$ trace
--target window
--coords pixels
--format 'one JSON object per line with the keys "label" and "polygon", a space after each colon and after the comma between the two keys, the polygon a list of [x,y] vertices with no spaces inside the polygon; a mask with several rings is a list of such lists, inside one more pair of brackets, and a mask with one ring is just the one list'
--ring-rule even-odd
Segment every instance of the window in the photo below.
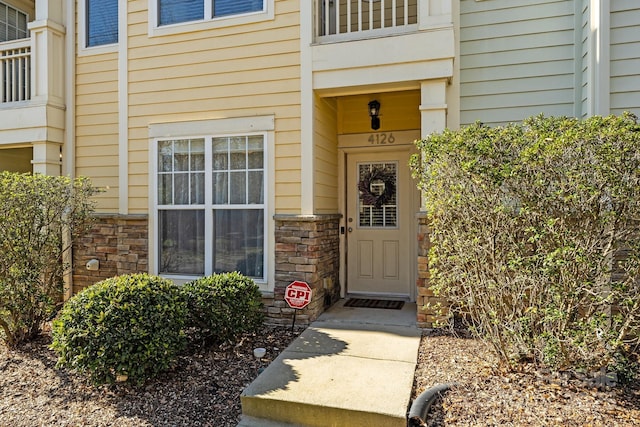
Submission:
{"label": "window", "polygon": [[0,2],[0,42],[2,42],[27,38],[29,34],[27,27],[28,18],[27,14],[20,11],[10,6]]}
{"label": "window", "polygon": [[265,0],[158,0],[157,6],[158,10],[157,15],[159,26],[210,19],[218,18],[257,12],[261,12],[265,10]]}
{"label": "window", "polygon": [[182,139],[158,139],[156,148],[157,166],[156,180],[157,184],[157,264],[159,274],[172,275],[201,276],[219,272],[238,271],[257,280],[265,280],[265,134],[249,134],[228,136]]}
{"label": "window", "polygon": [[118,0],[86,0],[86,46],[91,47],[118,43]]}
{"label": "window", "polygon": [[261,11],[264,9],[263,0],[213,0],[213,17],[219,17],[240,14]]}
{"label": "window", "polygon": [[397,211],[398,209],[396,192],[397,186],[397,163],[393,162],[386,163],[358,163],[359,188],[358,209],[358,227],[385,228],[397,228]]}

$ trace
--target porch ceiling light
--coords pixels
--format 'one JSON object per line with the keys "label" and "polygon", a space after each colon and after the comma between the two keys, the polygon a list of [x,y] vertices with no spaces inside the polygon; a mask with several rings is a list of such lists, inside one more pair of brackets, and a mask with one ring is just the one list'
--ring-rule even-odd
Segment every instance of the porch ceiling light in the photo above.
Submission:
{"label": "porch ceiling light", "polygon": [[371,119],[371,127],[374,131],[380,128],[380,118],[379,120],[380,103],[376,100],[374,100],[368,103],[369,115]]}

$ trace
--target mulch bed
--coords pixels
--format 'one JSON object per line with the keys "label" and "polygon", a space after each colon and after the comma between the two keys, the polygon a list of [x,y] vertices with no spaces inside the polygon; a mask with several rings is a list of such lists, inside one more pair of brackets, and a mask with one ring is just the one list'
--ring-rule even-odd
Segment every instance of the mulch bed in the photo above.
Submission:
{"label": "mulch bed", "polygon": [[216,427],[236,426],[241,412],[240,393],[257,375],[260,365],[253,355],[253,348],[264,347],[267,351],[263,361],[264,367],[279,354],[302,330],[291,332],[289,328],[264,328],[259,333],[246,335],[237,343],[198,352],[180,357],[175,370],[162,375],[139,388],[120,385],[94,387],[83,377],[55,367],[56,354],[47,348],[52,340],[47,333],[35,341],[10,352],[0,344],[0,426],[28,427],[43,426],[206,426]]}
{"label": "mulch bed", "polygon": [[639,383],[623,386],[609,379],[563,375],[552,375],[538,370],[531,366],[524,366],[521,373],[502,373],[497,367],[497,361],[492,351],[479,341],[441,333],[425,333],[422,338],[414,385],[413,398],[431,386],[444,383],[456,383],[454,387],[435,402],[427,418],[427,426],[640,426],[640,387]]}
{"label": "mulch bed", "polygon": [[[175,370],[167,373],[139,388],[120,385],[93,387],[81,376],[55,368],[56,356],[48,347],[51,337],[46,334],[33,342],[11,352],[0,344],[0,426],[45,426],[236,426],[241,412],[239,395],[256,376],[260,366],[253,356],[253,348],[265,347],[268,353],[263,360],[266,367],[301,331],[290,332],[289,328],[264,328],[258,333],[246,335],[238,342],[180,357]],[[640,426],[640,385],[612,387],[579,379],[546,375],[528,367],[520,373],[504,373],[497,370],[495,357],[488,348],[478,341],[439,333],[425,333],[421,342],[414,384],[413,397],[435,384],[452,383],[458,384],[434,404],[428,418],[428,426],[483,426],[490,425],[513,426]]]}

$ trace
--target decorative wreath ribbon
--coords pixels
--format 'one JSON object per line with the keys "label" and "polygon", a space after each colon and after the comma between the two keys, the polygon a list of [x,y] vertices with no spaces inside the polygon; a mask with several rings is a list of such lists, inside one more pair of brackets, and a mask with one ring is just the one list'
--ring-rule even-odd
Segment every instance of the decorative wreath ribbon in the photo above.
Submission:
{"label": "decorative wreath ribbon", "polygon": [[[395,175],[393,172],[386,168],[373,167],[370,171],[364,174],[358,184],[358,188],[360,192],[360,198],[365,205],[372,205],[378,208],[390,201],[394,196],[396,191],[395,180]],[[384,189],[380,195],[374,194],[371,190],[371,184],[376,181],[381,181],[384,185]]]}

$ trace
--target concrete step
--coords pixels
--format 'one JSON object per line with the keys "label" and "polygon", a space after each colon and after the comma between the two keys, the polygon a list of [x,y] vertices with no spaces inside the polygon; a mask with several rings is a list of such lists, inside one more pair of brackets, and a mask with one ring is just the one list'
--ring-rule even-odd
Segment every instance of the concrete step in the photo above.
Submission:
{"label": "concrete step", "polygon": [[405,427],[421,332],[414,327],[395,326],[340,324],[329,322],[314,322],[244,391],[241,397],[243,416],[307,427]]}
{"label": "concrete step", "polygon": [[245,416],[243,415],[237,427],[301,427],[298,425],[268,420],[257,418]]}

